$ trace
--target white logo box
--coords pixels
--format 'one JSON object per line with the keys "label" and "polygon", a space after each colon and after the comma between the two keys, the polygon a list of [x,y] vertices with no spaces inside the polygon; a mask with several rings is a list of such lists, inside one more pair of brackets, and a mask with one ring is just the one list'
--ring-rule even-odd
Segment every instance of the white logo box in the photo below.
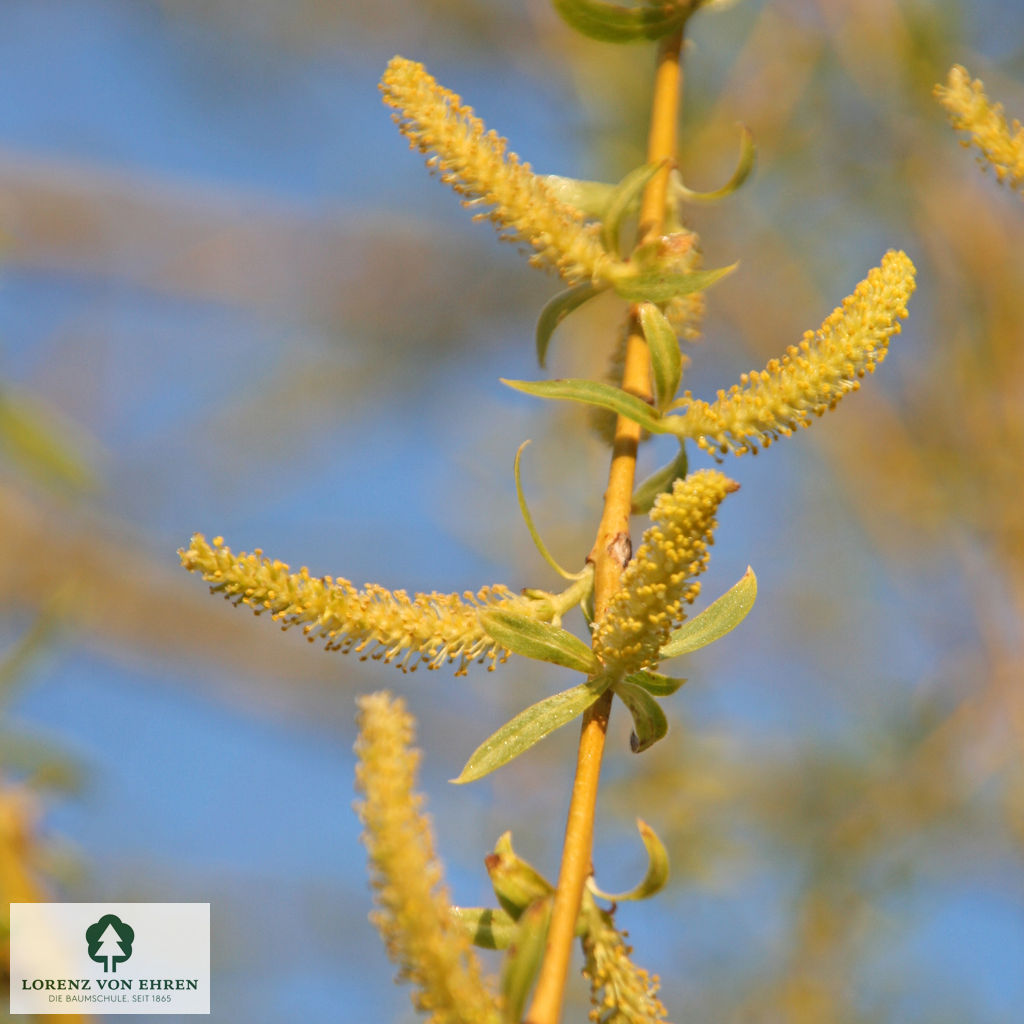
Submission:
{"label": "white logo box", "polygon": [[123,903],[10,903],[10,1013],[15,1014],[210,1014],[210,903]]}

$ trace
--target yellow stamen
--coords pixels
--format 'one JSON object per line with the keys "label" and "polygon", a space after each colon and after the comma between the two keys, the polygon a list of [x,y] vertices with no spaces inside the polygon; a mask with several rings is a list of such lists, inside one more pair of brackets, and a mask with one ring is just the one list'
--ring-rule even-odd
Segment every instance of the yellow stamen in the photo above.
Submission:
{"label": "yellow stamen", "polygon": [[891,250],[822,325],[817,332],[807,332],[798,346],[790,346],[781,359],[772,359],[763,370],[746,373],[728,392],[720,391],[714,403],[697,400],[687,390],[680,403],[684,410],[680,416],[668,418],[678,435],[695,438],[704,450],[739,455],[769,446],[773,441],[811,423],[813,418],[836,406],[843,396],[860,388],[860,379],[884,360],[890,338],[900,330],[900,319],[907,315],[906,305],[914,289],[914,266],[904,252]]}

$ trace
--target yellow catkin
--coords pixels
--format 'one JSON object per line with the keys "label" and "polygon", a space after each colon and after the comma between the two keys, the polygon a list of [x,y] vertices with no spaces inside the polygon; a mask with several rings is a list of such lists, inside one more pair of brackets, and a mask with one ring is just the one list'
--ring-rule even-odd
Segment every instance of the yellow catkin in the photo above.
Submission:
{"label": "yellow catkin", "polygon": [[720,391],[714,403],[697,400],[687,391],[680,403],[684,411],[668,420],[677,434],[696,439],[699,446],[710,452],[742,454],[758,450],[812,422],[812,418],[833,408],[843,396],[859,388],[861,378],[884,360],[890,338],[900,331],[900,319],[907,315],[906,305],[914,289],[914,265],[904,252],[891,250],[835,311],[831,313],[817,332],[807,332],[798,346],[790,346],[782,358],[771,360],[762,371],[746,373],[728,392]]}
{"label": "yellow catkin", "polygon": [[601,246],[598,226],[586,224],[580,211],[558,199],[551,187],[514,153],[507,150],[507,140],[488,130],[458,96],[440,85],[421,64],[396,56],[389,63],[380,85],[386,103],[396,110],[395,121],[412,146],[428,156],[428,166],[465,199],[465,206],[479,210],[477,217],[491,220],[503,238],[527,243],[535,250],[530,262],[556,271],[570,283],[600,278],[615,261]]}
{"label": "yellow catkin", "polygon": [[370,694],[359,700],[356,783],[363,800],[356,806],[362,822],[377,910],[370,916],[385,942],[389,957],[399,966],[398,979],[414,986],[412,1000],[417,1010],[428,1015],[429,1024],[501,1024],[498,1002],[484,980],[479,963],[463,930],[453,922],[441,865],[437,859],[429,820],[423,811],[423,797],[414,791],[419,754],[412,748],[414,723],[402,700],[385,693]]}
{"label": "yellow catkin", "polygon": [[623,573],[620,587],[612,597],[595,633],[594,650],[603,663],[614,671],[626,674],[657,663],[660,650],[672,629],[684,619],[683,605],[692,602],[699,593],[700,585],[696,578],[706,567],[716,524],[715,513],[726,494],[738,489],[738,485],[716,470],[703,470],[676,482],[671,492],[658,495],[651,513],[652,525],[644,534],[640,548]]}
{"label": "yellow catkin", "polygon": [[412,671],[421,663],[434,670],[449,662],[456,664],[456,675],[463,675],[472,662],[486,663],[491,669],[509,653],[485,634],[478,617],[478,611],[498,605],[520,613],[550,620],[553,613],[548,601],[523,598],[498,584],[463,594],[420,593],[411,597],[404,591],[392,591],[370,583],[361,590],[344,578],[312,576],[305,567],[294,573],[284,562],[266,558],[261,551],[235,554],[217,537],[210,543],[198,533],[179,554],[184,567],[209,581],[212,592],[221,592],[231,603],[249,605],[257,615],[267,611],[284,628],[299,625],[311,641],[322,638],[327,649],[353,652]]}
{"label": "yellow catkin", "polygon": [[615,928],[611,914],[594,907],[587,916],[588,928],[583,939],[583,951],[586,959],[583,974],[590,980],[592,1009],[588,1018],[595,1024],[659,1024],[666,1019],[667,1011],[657,996],[659,979],[633,964],[629,957],[632,951],[625,941],[625,935]]}
{"label": "yellow catkin", "polygon": [[1009,126],[1001,104],[991,103],[980,80],[971,80],[966,68],[955,64],[949,72],[946,86],[935,86],[935,94],[944,108],[954,129],[968,133],[969,138],[961,141],[968,148],[972,143],[979,151],[979,162],[983,167],[991,166],[999,182],[1024,191],[1024,128],[1016,118]]}

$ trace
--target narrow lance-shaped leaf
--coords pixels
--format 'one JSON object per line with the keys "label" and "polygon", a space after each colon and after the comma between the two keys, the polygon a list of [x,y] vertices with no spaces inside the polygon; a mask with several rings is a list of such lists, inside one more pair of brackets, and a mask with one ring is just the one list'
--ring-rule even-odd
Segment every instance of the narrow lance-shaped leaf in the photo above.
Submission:
{"label": "narrow lance-shaped leaf", "polygon": [[590,647],[574,635],[563,629],[516,613],[494,609],[480,612],[479,618],[484,631],[499,644],[516,654],[572,669],[587,674],[594,674],[600,667]]}
{"label": "narrow lance-shaped leaf", "polygon": [[665,164],[657,162],[652,162],[636,168],[627,174],[616,187],[610,198],[603,217],[602,230],[602,242],[607,251],[616,255],[622,255],[619,249],[619,240],[621,224],[627,214],[636,204],[642,191],[654,176]]}
{"label": "narrow lance-shaped leaf", "polygon": [[692,202],[705,203],[712,203],[727,197],[739,189],[749,176],[755,163],[756,149],[750,129],[741,123],[740,155],[735,169],[729,180],[718,189],[704,192],[692,190],[685,186],[677,175],[672,189],[679,198]]}
{"label": "narrow lance-shaped leaf", "polygon": [[503,379],[503,383],[512,388],[537,397],[561,400],[569,400],[608,409],[638,423],[645,429],[653,433],[663,432],[660,414],[643,400],[609,384],[583,379],[563,379],[533,382]]}
{"label": "narrow lance-shaped leaf", "polygon": [[472,943],[478,947],[496,950],[506,949],[513,940],[517,931],[517,925],[513,918],[504,910],[499,908],[465,908],[453,906],[451,910],[452,918],[463,930]]}
{"label": "narrow lance-shaped leaf", "polygon": [[659,39],[676,29],[684,22],[692,6],[689,2],[642,3],[634,6],[608,3],[597,0],[554,0],[554,8],[570,26],[586,36],[603,42],[620,43]]}
{"label": "narrow lance-shaped leaf", "polygon": [[648,866],[644,877],[638,885],[626,892],[615,894],[606,893],[593,884],[589,885],[591,892],[598,897],[615,903],[640,900],[650,897],[663,888],[669,878],[669,861],[666,848],[652,828],[638,817],[637,824],[640,835],[648,854]]}
{"label": "narrow lance-shaped leaf", "polygon": [[606,288],[587,282],[559,293],[546,304],[540,314],[536,328],[536,349],[538,364],[543,368],[546,364],[547,352],[553,332],[569,314]]}
{"label": "narrow lance-shaped leaf", "polygon": [[504,725],[474,751],[459,776],[452,781],[457,784],[464,784],[481,778],[512,760],[554,731],[580,715],[608,689],[612,681],[611,676],[604,675],[547,698],[529,707]]}
{"label": "narrow lance-shaped leaf", "polygon": [[618,272],[612,281],[613,288],[624,299],[634,302],[662,302],[694,292],[703,291],[737,268],[738,262],[724,267],[686,273],[672,272],[654,269],[628,274]]}
{"label": "narrow lance-shaped leaf", "polygon": [[538,551],[542,557],[555,572],[567,579],[580,579],[584,573],[571,573],[560,566],[551,554],[536,528],[526,500],[522,485],[520,467],[522,452],[531,441],[527,440],[522,443],[517,451],[514,462],[514,477],[518,502],[523,519],[529,533]]}
{"label": "narrow lance-shaped leaf", "polygon": [[665,645],[661,648],[660,657],[665,660],[700,649],[721,638],[737,626],[753,607],[757,593],[757,580],[752,568],[748,567],[743,577],[724,594],[700,613],[673,631]]}
{"label": "narrow lance-shaped leaf", "polygon": [[615,685],[615,692],[627,706],[633,718],[633,732],[630,739],[631,750],[635,753],[643,752],[667,734],[668,728],[666,717],[656,699],[645,689],[623,680]]}
{"label": "narrow lance-shaped leaf", "polygon": [[664,411],[675,396],[680,384],[682,372],[682,359],[676,334],[668,320],[658,307],[649,301],[639,307],[639,318],[650,355],[656,402],[659,411]]}
{"label": "narrow lance-shaped leaf", "polygon": [[649,513],[658,495],[670,491],[676,480],[685,478],[688,471],[688,459],[684,444],[680,443],[679,453],[674,460],[654,473],[636,488],[632,496],[631,507],[632,514],[637,515]]}

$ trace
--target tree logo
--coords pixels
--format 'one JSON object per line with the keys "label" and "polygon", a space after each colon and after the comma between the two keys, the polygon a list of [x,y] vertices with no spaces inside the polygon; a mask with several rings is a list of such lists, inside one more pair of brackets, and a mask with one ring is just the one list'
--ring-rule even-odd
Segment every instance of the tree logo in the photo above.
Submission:
{"label": "tree logo", "polygon": [[116,972],[117,964],[127,961],[132,956],[132,945],[135,935],[134,930],[113,914],[107,914],[86,929],[85,935],[88,946],[88,955],[94,961],[104,964],[104,972]]}

